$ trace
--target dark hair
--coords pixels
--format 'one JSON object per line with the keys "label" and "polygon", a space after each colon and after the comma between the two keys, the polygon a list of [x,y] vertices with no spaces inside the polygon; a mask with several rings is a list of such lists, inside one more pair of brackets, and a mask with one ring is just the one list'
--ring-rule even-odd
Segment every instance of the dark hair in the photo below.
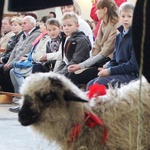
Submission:
{"label": "dark hair", "polygon": [[43,16],[40,20],[41,23],[42,21],[45,25],[46,23],[49,18],[48,16]]}
{"label": "dark hair", "polygon": [[51,18],[47,20],[46,25],[54,25],[58,27],[60,27],[60,25],[59,21],[55,18]]}
{"label": "dark hair", "polygon": [[31,16],[34,17],[37,21],[37,15],[34,13],[29,12],[29,14],[28,12],[26,16],[29,15],[27,16]]}
{"label": "dark hair", "polygon": [[49,14],[53,14],[55,19],[56,17],[56,13],[51,11],[50,13],[49,11]]}

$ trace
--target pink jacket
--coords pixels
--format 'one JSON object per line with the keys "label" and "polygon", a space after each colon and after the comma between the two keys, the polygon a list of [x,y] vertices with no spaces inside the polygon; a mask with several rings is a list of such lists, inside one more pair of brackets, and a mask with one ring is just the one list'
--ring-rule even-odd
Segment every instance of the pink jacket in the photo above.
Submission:
{"label": "pink jacket", "polygon": [[[90,16],[93,20],[97,22],[97,25],[94,32],[94,37],[96,38],[97,37],[97,33],[99,29],[101,22],[101,20],[99,20],[96,14],[96,5],[98,1],[99,0],[95,0],[95,2],[93,4],[90,12]],[[128,1],[126,0],[114,0],[116,3],[118,7],[124,2]]]}

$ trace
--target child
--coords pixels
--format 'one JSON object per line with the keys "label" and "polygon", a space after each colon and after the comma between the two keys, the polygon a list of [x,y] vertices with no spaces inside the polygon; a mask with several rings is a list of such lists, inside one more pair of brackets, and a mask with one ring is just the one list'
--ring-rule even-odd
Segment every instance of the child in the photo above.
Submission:
{"label": "child", "polygon": [[88,35],[88,37],[90,41],[92,46],[93,46],[93,34],[92,30],[88,24],[85,20],[81,18],[81,9],[79,5],[76,0],[73,0],[73,5],[69,5],[63,6],[61,8],[62,15],[63,14],[67,12],[75,12],[73,13],[77,14],[78,18],[79,28],[77,29],[84,32],[87,37]]}
{"label": "child", "polygon": [[115,50],[113,55],[113,59],[106,65],[105,64],[103,68],[99,68],[99,70],[98,77],[90,81],[87,85],[87,91],[91,85],[96,83],[105,85],[108,89],[108,84],[112,84],[112,86],[118,85],[119,88],[121,83],[127,84],[132,80],[134,80],[138,78],[139,71],[135,57],[132,42],[132,35],[131,28],[133,15],[134,9],[134,5],[128,2],[124,2],[120,7],[120,20],[123,26],[119,27],[120,34],[119,34],[116,39]]}
{"label": "child", "polygon": [[112,54],[114,49],[115,41],[117,33],[117,29],[120,25],[119,22],[119,18],[118,9],[116,3],[115,4],[114,0],[99,0],[97,4],[97,11],[96,13],[99,19],[102,20],[101,26],[99,30],[97,38],[96,38],[94,47],[92,49],[92,53],[90,58],[83,62],[78,64],[74,64],[68,67],[70,74],[68,77],[69,78],[77,85],[80,86],[80,84],[87,84],[88,82],[96,77],[97,77],[98,69],[98,67],[103,66],[104,63],[108,61],[112,58]]}
{"label": "child", "polygon": [[[44,62],[44,65],[43,63],[39,63],[39,64],[33,66],[32,74],[33,73],[38,72],[47,72],[51,70],[51,71],[53,70],[55,66],[56,60],[53,60],[47,61],[47,54],[48,53],[54,53],[58,51],[60,43],[61,43],[61,29],[60,24],[58,20],[54,18],[50,18],[52,19],[48,19],[46,23],[46,26],[49,37],[50,35],[51,40],[48,42],[46,47],[47,51],[48,52],[44,54],[41,54],[39,57],[39,62]],[[41,61],[42,60],[44,61]]]}
{"label": "child", "polygon": [[[27,70],[26,73],[22,74],[22,69],[20,69],[20,72],[15,70],[16,68],[11,69],[10,74],[11,80],[13,84],[14,88],[14,91],[17,93],[19,93],[19,88],[22,84],[26,75],[27,77],[32,71],[33,68],[34,73],[35,72],[44,72],[43,67],[40,61],[41,55],[46,54],[44,53],[49,53],[57,51],[60,43],[60,36],[59,38],[60,32],[60,26],[59,22],[55,19],[49,19],[49,21],[47,16],[43,16],[40,22],[41,35],[33,42],[33,46],[31,52],[28,57],[29,58],[22,58],[22,60],[29,59],[27,60],[32,61],[33,65],[31,70],[30,72],[28,72],[28,68],[23,70]],[[51,34],[50,33],[49,28],[49,24],[52,24],[52,28],[56,29],[55,30],[52,36]],[[48,25],[47,29],[46,27],[46,21]],[[31,53],[31,57],[30,59],[30,55]],[[50,34],[51,36],[51,39],[50,36],[49,37]],[[58,38],[57,40],[55,39]]]}
{"label": "child", "polygon": [[68,74],[68,66],[73,65],[71,64],[77,63],[77,64],[82,62],[88,58],[89,57],[89,53],[91,48],[91,46],[90,42],[88,38],[83,32],[78,30],[79,25],[78,23],[78,19],[77,15],[72,12],[73,13],[65,13],[62,19],[62,27],[65,34],[65,35],[62,39],[62,60],[59,66],[56,71],[57,73],[64,74],[66,77]]}

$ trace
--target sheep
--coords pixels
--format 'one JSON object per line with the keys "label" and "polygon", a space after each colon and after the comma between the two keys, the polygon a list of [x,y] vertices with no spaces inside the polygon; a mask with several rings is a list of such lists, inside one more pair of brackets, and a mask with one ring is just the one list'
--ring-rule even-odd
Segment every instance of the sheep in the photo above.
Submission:
{"label": "sheep", "polygon": [[[79,89],[68,79],[62,75],[55,73],[52,72],[48,73],[39,73],[28,76],[26,79],[20,90],[22,97],[22,102],[20,111],[18,115],[20,123],[24,126],[31,126],[33,130],[43,135],[50,141],[54,141],[59,144],[62,150],[132,150],[137,149],[137,133],[138,119],[139,93],[140,81],[138,80],[130,83],[119,88],[109,88],[104,96],[96,96],[90,99],[88,98],[87,93]],[[146,79],[142,78],[141,101],[143,109],[142,116],[142,139],[140,150],[146,150],[150,149],[150,118],[150,86]],[[102,124],[100,126],[99,124],[91,128],[87,126],[87,122],[88,118],[84,116],[87,113],[92,114],[98,116],[102,120]],[[106,141],[103,139],[105,134]],[[73,135],[73,131],[78,131],[76,132]]]}

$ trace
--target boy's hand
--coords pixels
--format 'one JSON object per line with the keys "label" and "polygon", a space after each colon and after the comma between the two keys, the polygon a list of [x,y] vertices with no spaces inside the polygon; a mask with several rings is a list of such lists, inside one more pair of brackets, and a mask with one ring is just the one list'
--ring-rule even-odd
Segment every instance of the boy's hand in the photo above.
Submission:
{"label": "boy's hand", "polygon": [[109,76],[110,74],[108,69],[100,68],[98,68],[99,72],[98,71],[98,76],[101,77]]}
{"label": "boy's hand", "polygon": [[76,71],[80,69],[80,66],[77,64],[73,64],[75,65],[70,65],[68,68],[68,72],[72,72]]}
{"label": "boy's hand", "polygon": [[42,57],[41,55],[40,62],[44,62],[47,61],[47,54],[44,54]]}

